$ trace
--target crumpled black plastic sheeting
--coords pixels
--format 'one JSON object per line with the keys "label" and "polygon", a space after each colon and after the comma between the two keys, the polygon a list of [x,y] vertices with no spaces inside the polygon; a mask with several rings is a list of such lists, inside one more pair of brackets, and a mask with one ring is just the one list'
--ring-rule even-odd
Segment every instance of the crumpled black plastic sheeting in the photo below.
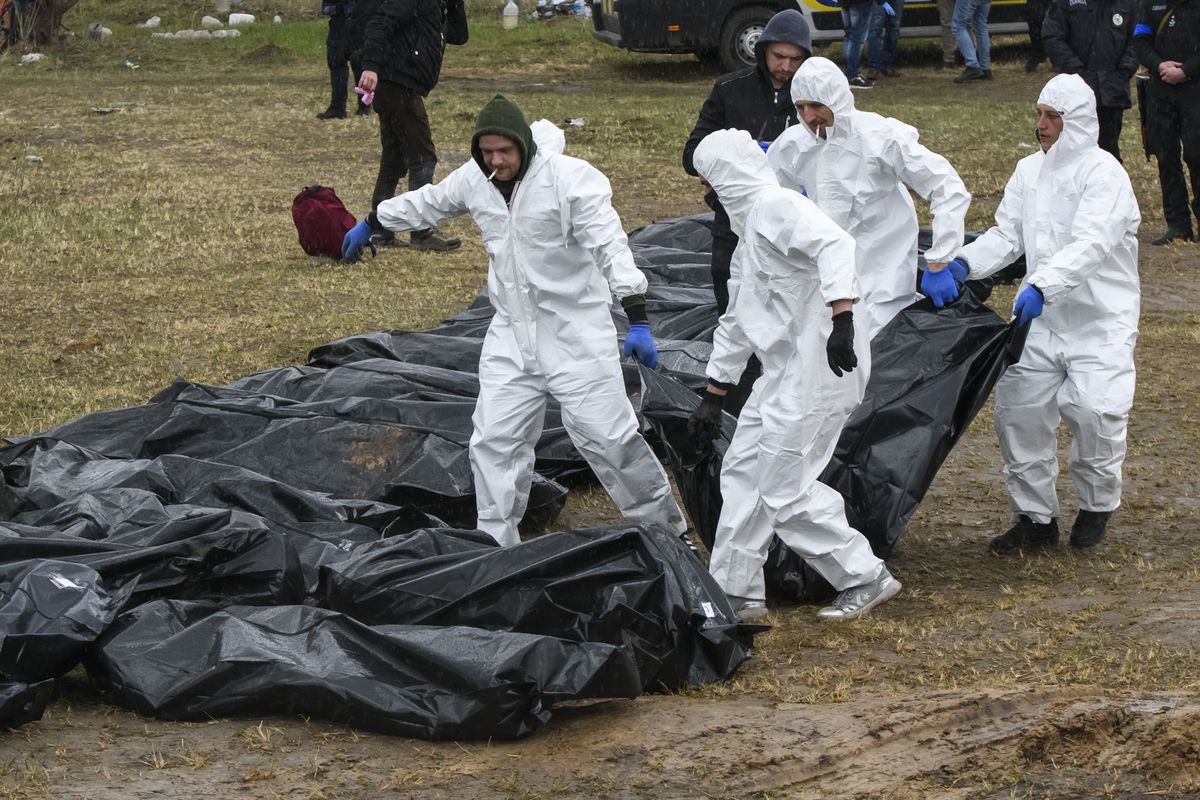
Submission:
{"label": "crumpled black plastic sheeting", "polygon": [[466,625],[498,630],[545,634],[580,642],[602,642],[625,647],[635,655],[641,686],[646,689],[678,689],[724,679],[748,657],[752,637],[739,624],[724,595],[705,568],[678,538],[655,526],[626,526],[550,533],[505,549],[467,542],[453,552],[444,552],[446,533],[439,534],[437,543],[425,541],[421,531],[399,539],[356,547],[352,556],[322,568],[322,605],[372,624]]}
{"label": "crumpled black plastic sheeting", "polygon": [[55,688],[55,680],[47,680],[32,684],[0,681],[0,729],[15,728],[41,718],[47,704],[53,696]]}
{"label": "crumpled black plastic sheeting", "polygon": [[[379,419],[386,412],[377,408],[360,413],[358,397],[299,404],[264,394],[177,381],[145,405],[84,416],[32,438],[69,443],[90,453],[90,462],[67,472],[48,468],[30,469],[19,454],[0,450],[0,465],[11,491],[32,507],[42,508],[78,493],[79,488],[97,485],[136,485],[157,490],[162,484],[156,459],[168,455],[192,458],[219,472],[222,467],[238,467],[295,490],[412,507],[456,527],[473,527],[476,518],[473,481],[466,444],[470,430],[470,411],[464,404],[414,402],[411,423],[405,420],[405,401],[378,401],[394,419]],[[554,520],[565,501],[566,488],[545,477],[535,476],[526,520],[538,526]],[[428,405],[448,406],[439,429],[431,429]],[[360,373],[360,382],[369,383],[373,377]]]}
{"label": "crumpled black plastic sheeting", "polygon": [[431,739],[516,738],[530,733],[548,722],[553,702],[601,697],[636,697],[642,688],[629,650],[604,643],[568,641],[551,636],[455,627],[368,625],[338,612],[305,606],[225,607],[158,599],[123,614],[94,651],[88,667],[92,678],[109,700],[140,712],[174,720],[200,720],[226,715],[303,714],[385,733]]}
{"label": "crumpled black plastic sheeting", "polygon": [[79,663],[87,647],[106,630],[127,601],[133,585],[112,595],[105,589],[96,571],[84,565],[46,560],[0,564],[0,680],[33,684],[63,675]]}

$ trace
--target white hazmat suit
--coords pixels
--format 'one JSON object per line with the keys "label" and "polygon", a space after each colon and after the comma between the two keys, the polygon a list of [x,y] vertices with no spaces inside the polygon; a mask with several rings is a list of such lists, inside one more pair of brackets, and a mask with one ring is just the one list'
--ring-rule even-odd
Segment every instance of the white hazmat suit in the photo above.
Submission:
{"label": "white hazmat suit", "polygon": [[1044,294],[1044,312],[1032,321],[1020,362],[1008,368],[996,385],[995,423],[1005,464],[1004,473],[1013,511],[1044,525],[1060,513],[1054,485],[1058,470],[1055,432],[1062,415],[1072,434],[1068,465],[1083,510],[1104,512],[1116,509],[1120,502],[1127,422],[1135,387],[1134,355],[1140,304],[1137,231],[1141,215],[1127,174],[1117,159],[1097,146],[1098,127],[1094,93],[1078,75],[1058,75],[1047,83],[1037,101],[1061,113],[1064,128],[1047,153],[1040,150],[1022,159],[1007,184],[992,227],[960,252],[970,265],[970,277],[986,277],[1025,254],[1028,272],[1022,287],[1034,285]]}
{"label": "white hazmat suit", "polygon": [[644,293],[648,281],[636,267],[618,216],[612,207],[609,181],[589,163],[562,154],[564,134],[551,123],[542,119],[530,126],[537,149],[508,204],[475,160],[468,161],[441,181],[382,202],[376,212],[382,226],[397,232],[431,228],[449,218],[469,212],[480,229],[489,256],[488,293],[496,311],[483,343],[479,369],[480,391],[474,415],[470,452],[476,490],[479,527],[503,545],[516,544],[533,477],[534,447],[541,434],[548,396],[559,400],[564,428],[624,515],[683,534],[687,527],[662,467],[639,432],[636,417],[625,392],[610,305],[614,294],[620,298]]}
{"label": "white hazmat suit", "polygon": [[777,138],[767,153],[781,185],[802,192],[855,240],[858,275],[863,294],[864,317],[872,337],[901,310],[920,297],[916,292],[918,220],[915,207],[906,185],[929,201],[932,218],[933,244],[925,254],[929,262],[947,262],[960,250],[964,240],[964,219],[972,198],[949,161],[918,143],[918,130],[897,120],[856,109],[850,87],[841,69],[827,58],[807,58],[793,78],[791,85],[792,100],[825,104],[833,112],[833,124],[826,129],[824,139],[805,124],[792,126]]}
{"label": "white hazmat suit", "polygon": [[859,298],[852,239],[802,195],[779,186],[760,148],[745,131],[725,130],[708,135],[695,150],[694,164],[720,197],[740,240],[731,264],[730,303],[717,328],[707,373],[712,382],[736,383],[752,351],[762,361],[763,371],[740,415],[734,436],[724,458],[721,476],[722,508],[709,570],[728,595],[755,600],[766,598],[762,570],[773,533],[839,590],[875,581],[884,568],[864,537],[847,524],[842,496],[817,480],[830,459],[846,419],[863,398],[870,371],[869,337],[863,325],[854,326],[858,368],[838,378],[830,368],[825,349],[832,327],[830,303]]}

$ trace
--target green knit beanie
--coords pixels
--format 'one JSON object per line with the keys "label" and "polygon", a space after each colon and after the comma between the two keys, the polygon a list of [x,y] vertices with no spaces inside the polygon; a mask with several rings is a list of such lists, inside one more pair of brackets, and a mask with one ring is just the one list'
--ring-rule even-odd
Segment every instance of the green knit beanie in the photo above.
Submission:
{"label": "green knit beanie", "polygon": [[517,105],[499,93],[483,107],[479,115],[471,144],[472,155],[485,174],[491,174],[485,163],[479,145],[479,140],[483,135],[494,134],[503,136],[516,143],[521,153],[521,165],[516,178],[522,179],[536,151],[531,131],[522,111]]}

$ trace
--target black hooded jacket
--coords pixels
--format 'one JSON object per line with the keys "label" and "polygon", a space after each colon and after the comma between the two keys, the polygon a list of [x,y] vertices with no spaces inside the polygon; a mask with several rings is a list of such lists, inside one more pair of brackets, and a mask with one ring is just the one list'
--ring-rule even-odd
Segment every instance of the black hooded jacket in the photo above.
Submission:
{"label": "black hooded jacket", "polygon": [[698,119],[684,147],[683,166],[688,175],[697,175],[693,161],[693,153],[703,138],[714,131],[731,128],[745,130],[759,140],[772,141],[787,127],[798,123],[797,113],[790,96],[790,83],[775,90],[765,64],[765,45],[775,42],[797,45],[811,56],[811,33],[807,22],[799,11],[792,9],[774,15],[766,26],[756,45],[757,65],[720,76],[716,82],[700,111]]}
{"label": "black hooded jacket", "polygon": [[358,0],[351,15],[347,34],[351,52],[357,51],[363,69],[375,72],[381,80],[397,83],[423,96],[435,87],[439,79],[444,49],[442,0]]}

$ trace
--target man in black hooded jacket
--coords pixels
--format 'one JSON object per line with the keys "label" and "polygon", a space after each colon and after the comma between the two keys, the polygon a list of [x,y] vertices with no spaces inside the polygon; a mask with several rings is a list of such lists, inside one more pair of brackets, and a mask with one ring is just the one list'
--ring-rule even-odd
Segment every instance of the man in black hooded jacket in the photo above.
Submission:
{"label": "man in black hooded jacket", "polygon": [[[688,175],[698,176],[693,161],[693,154],[700,141],[713,131],[731,128],[746,130],[761,142],[771,142],[786,128],[799,122],[790,94],[791,78],[811,52],[811,34],[807,20],[795,8],[778,12],[769,20],[755,46],[758,64],[720,76],[700,111],[698,119],[684,147],[683,166]],[[731,230],[728,217],[715,195],[707,185],[706,203],[715,211],[713,232],[712,273],[719,314],[724,313],[728,303],[727,283],[730,275],[730,262],[738,240]]]}
{"label": "man in black hooded jacket", "polygon": [[[359,0],[351,17],[351,40],[362,45],[354,47],[363,68],[358,86],[366,92],[375,92],[374,105],[380,121],[381,160],[372,198],[372,209],[393,196],[401,178],[408,174],[410,191],[431,183],[438,162],[423,98],[438,84],[445,41],[460,44],[466,42],[464,0],[416,0]],[[413,248],[437,251],[453,250],[462,244],[458,238],[443,238],[433,229],[412,232],[410,239]],[[462,18],[461,37],[455,35],[447,23]],[[385,245],[395,242],[394,237],[384,234],[381,243]]]}
{"label": "man in black hooded jacket", "polygon": [[[722,75],[716,82],[700,111],[698,119],[684,147],[683,166],[688,175],[698,176],[693,161],[693,153],[701,141],[713,131],[733,128],[747,131],[765,147],[789,126],[797,124],[799,120],[790,92],[791,79],[805,59],[811,55],[811,33],[807,20],[796,9],[787,9],[776,14],[769,20],[755,45],[757,65]],[[739,238],[731,231],[729,218],[713,190],[701,179],[706,192],[705,201],[714,212],[711,270],[718,313],[724,315],[729,301],[727,284],[730,277],[730,263]],[[738,413],[762,367],[756,358],[752,358],[736,390],[730,391],[724,407],[733,414]]]}

